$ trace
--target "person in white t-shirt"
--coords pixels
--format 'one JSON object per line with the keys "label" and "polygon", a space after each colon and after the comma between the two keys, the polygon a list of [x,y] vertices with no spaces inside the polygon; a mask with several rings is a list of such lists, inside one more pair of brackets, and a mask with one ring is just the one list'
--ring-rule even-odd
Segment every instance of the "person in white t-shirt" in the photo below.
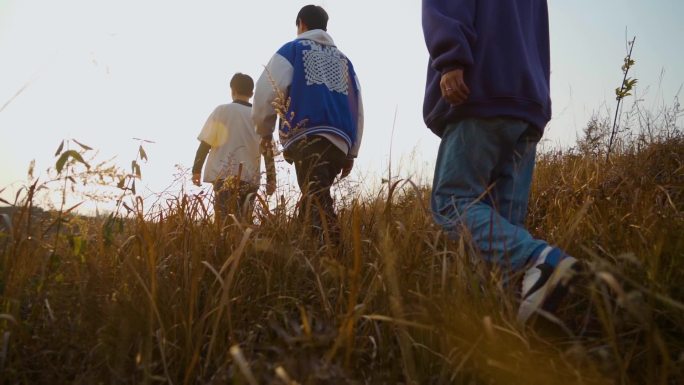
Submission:
{"label": "person in white t-shirt", "polygon": [[[252,107],[249,101],[253,94],[254,82],[250,76],[238,72],[232,77],[230,84],[233,103],[217,106],[207,120],[198,138],[200,144],[194,161],[192,181],[196,186],[201,186],[201,171],[206,159],[203,182],[213,183],[215,195],[214,207],[216,214],[223,218],[231,211],[244,215],[251,214],[260,180],[260,136],[256,134],[255,127],[251,119]],[[267,170],[267,194],[271,195],[275,189],[275,177],[272,154],[264,152]]]}

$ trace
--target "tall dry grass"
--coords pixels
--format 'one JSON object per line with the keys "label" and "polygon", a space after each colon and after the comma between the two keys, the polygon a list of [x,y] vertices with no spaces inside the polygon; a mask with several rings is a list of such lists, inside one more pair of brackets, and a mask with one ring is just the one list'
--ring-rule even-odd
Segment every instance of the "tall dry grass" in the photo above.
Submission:
{"label": "tall dry grass", "polygon": [[[450,241],[433,223],[429,210],[429,188],[395,180],[371,196],[354,196],[340,207],[342,245],[319,244],[286,210],[257,211],[257,226],[233,219],[216,224],[204,197],[181,194],[150,210],[127,189],[128,204],[119,206],[121,214],[107,217],[83,217],[67,211],[36,212],[32,208],[34,183],[13,215],[13,226],[0,237],[0,361],[3,383],[12,384],[233,384],[386,384],[405,383],[428,384],[675,384],[684,382],[684,236],[684,136],[676,130],[668,136],[620,142],[607,162],[599,141],[584,139],[576,149],[546,152],[539,157],[530,206],[529,226],[535,234],[562,246],[590,266],[558,314],[523,328],[514,322],[518,301],[515,284],[505,284],[496,268],[482,264],[466,240]],[[70,160],[64,170],[81,166],[77,160]]]}

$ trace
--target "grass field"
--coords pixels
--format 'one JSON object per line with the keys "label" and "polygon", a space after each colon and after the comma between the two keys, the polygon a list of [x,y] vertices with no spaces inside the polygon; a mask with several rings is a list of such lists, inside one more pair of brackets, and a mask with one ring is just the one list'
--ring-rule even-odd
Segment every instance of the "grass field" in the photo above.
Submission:
{"label": "grass field", "polygon": [[[214,223],[205,198],[180,194],[154,210],[144,210],[130,187],[135,175],[120,180],[119,187],[127,188],[118,216],[82,217],[64,208],[38,214],[31,210],[34,190],[28,189],[12,217],[13,227],[0,237],[0,361],[3,384],[400,384],[684,384],[684,137],[678,128],[664,135],[619,142],[609,161],[591,129],[575,149],[544,152],[539,156],[530,205],[529,227],[534,234],[561,246],[591,266],[556,316],[521,327],[514,322],[518,301],[515,285],[503,285],[498,271],[481,263],[466,240],[451,241],[434,225],[429,212],[429,187],[394,180],[372,195],[352,196],[339,205],[343,241],[339,248],[319,244],[283,210],[257,211],[258,226],[230,220],[222,224]],[[68,195],[69,171],[82,165],[74,156],[67,160],[56,180]]]}

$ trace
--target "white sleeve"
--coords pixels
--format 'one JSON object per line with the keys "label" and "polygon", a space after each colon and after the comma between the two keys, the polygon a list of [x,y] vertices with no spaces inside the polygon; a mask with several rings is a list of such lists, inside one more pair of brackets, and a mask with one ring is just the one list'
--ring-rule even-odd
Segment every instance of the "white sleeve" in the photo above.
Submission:
{"label": "white sleeve", "polygon": [[200,141],[206,142],[208,144],[213,147],[216,146],[217,138],[216,120],[218,112],[218,106],[211,114],[206,121],[200,133],[197,138]]}
{"label": "white sleeve", "polygon": [[288,60],[279,54],[275,54],[268,63],[256,84],[252,112],[252,119],[256,127],[257,134],[261,136],[271,136],[274,130],[277,117],[273,104],[280,95],[285,99],[277,101],[285,104],[285,100],[288,96],[288,89],[292,82],[293,72],[293,67]]}
{"label": "white sleeve", "polygon": [[358,92],[357,95],[358,104],[357,117],[357,126],[356,139],[349,153],[350,157],[357,157],[362,139],[364,128],[364,113],[363,106],[361,89],[360,84],[358,77],[355,76],[355,80],[357,87]]}

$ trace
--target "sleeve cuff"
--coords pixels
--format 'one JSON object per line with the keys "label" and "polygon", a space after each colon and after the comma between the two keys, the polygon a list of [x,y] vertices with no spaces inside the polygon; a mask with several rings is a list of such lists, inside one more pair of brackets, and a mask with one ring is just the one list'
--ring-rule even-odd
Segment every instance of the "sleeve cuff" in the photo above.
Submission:
{"label": "sleeve cuff", "polygon": [[448,65],[441,69],[441,74],[443,75],[452,71],[457,70],[463,70],[465,66],[464,65],[459,63],[455,63],[455,64]]}

